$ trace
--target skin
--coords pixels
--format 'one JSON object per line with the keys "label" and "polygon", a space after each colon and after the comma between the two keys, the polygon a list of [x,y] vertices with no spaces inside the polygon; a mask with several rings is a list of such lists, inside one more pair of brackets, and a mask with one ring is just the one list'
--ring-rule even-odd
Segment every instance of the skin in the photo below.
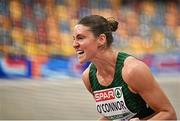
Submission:
{"label": "skin", "polygon": [[[134,93],[138,93],[152,109],[154,109],[156,113],[150,117],[146,117],[145,119],[158,120],[176,120],[176,114],[174,109],[167,97],[162,90],[153,76],[150,70],[147,65],[146,65],[141,61],[133,57],[129,57],[124,61],[124,66],[122,70],[122,76],[124,80],[128,85],[129,89]],[[97,70],[97,75],[96,75],[100,84],[106,86],[110,85],[113,79],[115,71],[115,66],[118,53],[111,48],[113,47],[106,47],[106,37],[103,33],[97,37],[94,36],[89,27],[79,24],[80,25],[76,25],[74,30],[73,37],[73,46],[75,49],[77,53],[78,57],[80,63],[85,63],[83,62],[89,61],[93,62],[96,66]],[[92,93],[91,84],[90,86],[89,77],[89,67],[83,72],[82,79],[87,89],[90,93]],[[106,118],[101,116],[100,120],[105,120]],[[137,118],[133,118],[135,119],[130,119],[133,120],[140,120]],[[83,55],[78,53],[83,52]]]}

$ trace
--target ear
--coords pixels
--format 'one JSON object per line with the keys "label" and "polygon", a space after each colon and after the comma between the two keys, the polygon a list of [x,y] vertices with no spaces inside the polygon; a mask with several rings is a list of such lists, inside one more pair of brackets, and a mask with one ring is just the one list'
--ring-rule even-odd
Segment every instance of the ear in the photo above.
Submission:
{"label": "ear", "polygon": [[104,34],[100,34],[97,41],[98,43],[99,48],[101,46],[105,46],[106,42],[106,35]]}

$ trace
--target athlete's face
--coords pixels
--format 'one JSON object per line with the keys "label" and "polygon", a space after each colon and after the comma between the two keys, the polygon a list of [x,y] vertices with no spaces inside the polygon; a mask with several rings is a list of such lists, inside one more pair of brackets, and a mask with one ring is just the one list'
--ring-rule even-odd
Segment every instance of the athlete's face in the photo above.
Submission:
{"label": "athlete's face", "polygon": [[95,57],[98,48],[97,47],[97,41],[96,41],[97,39],[90,30],[90,28],[86,26],[79,24],[75,26],[73,36],[73,47],[74,47],[78,57],[80,63],[83,63],[90,60],[94,57]]}

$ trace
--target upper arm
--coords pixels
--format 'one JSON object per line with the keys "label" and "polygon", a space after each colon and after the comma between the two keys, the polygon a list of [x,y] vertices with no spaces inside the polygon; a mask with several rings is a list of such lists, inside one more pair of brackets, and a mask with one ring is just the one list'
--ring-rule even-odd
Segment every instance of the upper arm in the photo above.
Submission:
{"label": "upper arm", "polygon": [[169,100],[156,81],[151,72],[149,68],[142,62],[136,59],[129,59],[125,65],[125,66],[123,69],[123,77],[124,79],[130,87],[131,88],[143,98],[148,105],[156,111],[156,112],[173,110],[173,108]]}
{"label": "upper arm", "polygon": [[92,93],[92,90],[91,85],[89,79],[89,67],[83,72],[82,77],[82,79],[87,90],[91,93]]}

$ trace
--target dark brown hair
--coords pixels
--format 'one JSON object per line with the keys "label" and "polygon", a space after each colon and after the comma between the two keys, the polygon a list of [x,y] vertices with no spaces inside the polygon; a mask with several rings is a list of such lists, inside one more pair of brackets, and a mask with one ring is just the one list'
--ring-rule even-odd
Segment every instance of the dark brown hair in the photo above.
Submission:
{"label": "dark brown hair", "polygon": [[90,16],[86,16],[81,19],[78,23],[79,24],[83,24],[81,25],[87,26],[91,29],[92,33],[97,37],[101,34],[105,34],[107,39],[107,47],[108,47],[112,44],[113,40],[112,32],[116,31],[118,27],[118,22],[113,19],[114,18],[109,18],[107,19],[99,15],[88,15]]}

